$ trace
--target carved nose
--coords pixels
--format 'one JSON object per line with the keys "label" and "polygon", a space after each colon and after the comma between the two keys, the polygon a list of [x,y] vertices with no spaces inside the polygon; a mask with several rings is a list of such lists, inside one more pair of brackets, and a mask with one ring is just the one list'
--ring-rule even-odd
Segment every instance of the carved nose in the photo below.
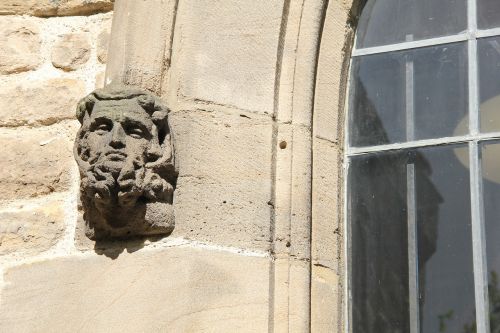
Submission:
{"label": "carved nose", "polygon": [[125,147],[125,137],[126,135],[121,125],[117,124],[118,125],[113,126],[112,132],[112,136],[111,140],[110,145],[111,146],[116,149],[123,148]]}

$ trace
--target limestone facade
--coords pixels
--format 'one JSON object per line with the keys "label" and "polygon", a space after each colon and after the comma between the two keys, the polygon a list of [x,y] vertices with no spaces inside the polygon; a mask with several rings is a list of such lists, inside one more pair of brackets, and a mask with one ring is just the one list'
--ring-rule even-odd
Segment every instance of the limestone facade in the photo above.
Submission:
{"label": "limestone facade", "polygon": [[[359,4],[350,0],[215,1],[211,0],[67,0],[63,1],[2,1],[0,8],[0,46],[0,144],[3,148],[0,170],[0,331],[18,332],[343,332],[345,322],[345,270],[343,210],[343,126],[349,56]],[[106,83],[114,82],[137,85],[158,95],[171,110],[169,120],[175,145],[175,162],[179,172],[174,199],[175,228],[172,234],[161,239],[96,242],[83,238],[78,213],[79,174],[71,150],[79,123],[74,116],[77,100]]]}

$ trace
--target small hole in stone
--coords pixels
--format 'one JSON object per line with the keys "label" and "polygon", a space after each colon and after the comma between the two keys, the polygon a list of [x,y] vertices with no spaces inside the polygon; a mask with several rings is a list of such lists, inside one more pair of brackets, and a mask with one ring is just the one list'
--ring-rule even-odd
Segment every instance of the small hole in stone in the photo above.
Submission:
{"label": "small hole in stone", "polygon": [[290,247],[291,245],[291,244],[288,240],[286,243],[286,247]]}
{"label": "small hole in stone", "polygon": [[224,199],[223,203],[226,204],[227,203]]}
{"label": "small hole in stone", "polygon": [[286,141],[282,141],[279,143],[279,147],[282,149],[285,149],[287,147],[287,143]]}

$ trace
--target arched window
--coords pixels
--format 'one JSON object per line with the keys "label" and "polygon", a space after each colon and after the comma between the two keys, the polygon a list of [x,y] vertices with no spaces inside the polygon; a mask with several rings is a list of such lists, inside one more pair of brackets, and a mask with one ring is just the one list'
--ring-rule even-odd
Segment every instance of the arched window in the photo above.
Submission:
{"label": "arched window", "polygon": [[420,332],[487,333],[500,331],[500,0],[368,0],[360,18],[352,58],[346,144],[347,178],[347,213],[349,266],[348,279],[349,331],[354,333],[367,332]]}

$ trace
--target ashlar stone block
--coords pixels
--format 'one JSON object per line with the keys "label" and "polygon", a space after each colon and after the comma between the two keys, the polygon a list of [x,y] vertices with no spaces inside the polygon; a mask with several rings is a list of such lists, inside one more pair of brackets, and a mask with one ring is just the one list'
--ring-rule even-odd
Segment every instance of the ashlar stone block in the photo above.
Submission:
{"label": "ashlar stone block", "polygon": [[311,332],[343,332],[342,321],[344,309],[342,301],[342,289],[343,287],[342,278],[333,271],[328,268],[321,266],[313,265],[311,275]]}
{"label": "ashlar stone block", "polygon": [[341,208],[342,202],[340,192],[342,188],[340,171],[342,170],[341,152],[338,145],[327,140],[315,138],[313,144],[314,168],[313,172],[312,213],[312,261],[334,270],[338,270],[342,255],[343,240],[343,236],[340,223],[342,210]]}
{"label": "ashlar stone block", "polygon": [[344,1],[334,1],[329,3],[323,30],[317,68],[317,74],[315,90],[314,127],[315,136],[338,142],[339,138],[343,131],[343,116],[341,112],[344,108],[346,92],[348,62],[350,58],[350,50],[346,45],[348,34],[347,25],[349,14],[349,10]]}
{"label": "ashlar stone block", "polygon": [[245,248],[268,249],[270,240],[271,202],[272,121],[269,117],[249,114],[236,114],[232,112],[192,110],[172,112],[170,119],[176,145],[176,159],[180,173],[174,198],[174,205],[176,224],[174,235],[226,245]]}
{"label": "ashlar stone block", "polygon": [[256,0],[252,1],[241,0],[232,1],[188,0],[180,2],[176,20],[176,30],[174,46],[175,70],[173,78],[180,87],[179,93],[189,99],[198,99],[231,106],[255,112],[271,114],[273,110],[277,52],[283,6],[283,1]]}
{"label": "ashlar stone block", "polygon": [[12,268],[6,271],[4,279],[6,283],[2,295],[2,310],[0,314],[0,332],[7,332],[219,332],[268,332],[269,286],[269,269],[270,259],[265,257],[254,257],[214,250],[183,247],[173,247],[154,250],[144,249],[131,253],[124,252],[114,260],[102,255],[90,254],[46,261]]}

